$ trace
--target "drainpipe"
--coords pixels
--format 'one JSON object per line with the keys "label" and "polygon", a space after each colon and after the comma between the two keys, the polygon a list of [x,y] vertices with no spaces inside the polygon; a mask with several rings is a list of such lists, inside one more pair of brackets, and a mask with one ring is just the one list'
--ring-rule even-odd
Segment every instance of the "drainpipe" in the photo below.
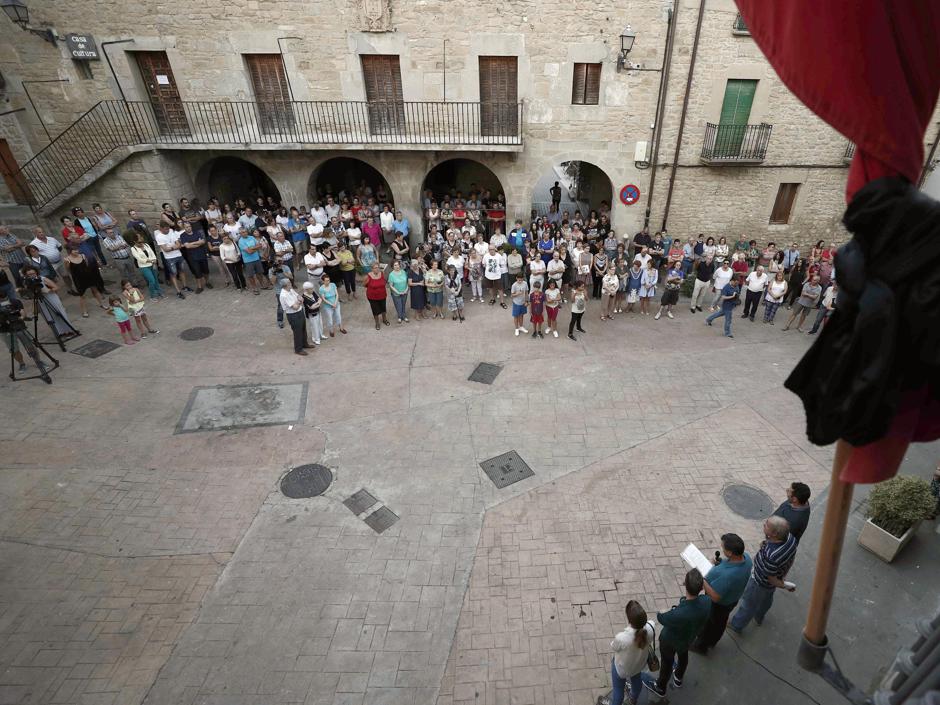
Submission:
{"label": "drainpipe", "polygon": [[679,0],[674,0],[673,8],[668,11],[668,24],[664,52],[664,62],[661,74],[652,137],[654,145],[650,182],[647,198],[647,206],[644,217],[644,228],[648,227],[652,207],[660,145],[660,141],[666,96],[668,89],[668,80],[670,72],[673,46],[676,28],[676,22]]}
{"label": "drainpipe", "polygon": [[276,39],[282,60],[282,65],[284,69],[284,74],[288,89],[290,101],[293,103],[295,101],[290,80],[289,74],[283,60],[284,55],[283,48],[281,44],[281,40],[303,40],[300,37],[289,36],[285,37],[280,37]]}
{"label": "drainpipe", "polygon": [[672,162],[666,201],[663,216],[662,229],[666,228],[674,187],[677,168],[687,114],[691,87],[693,79],[705,7],[705,0],[700,0],[698,15],[690,61],[690,64],[678,131],[674,156]]}

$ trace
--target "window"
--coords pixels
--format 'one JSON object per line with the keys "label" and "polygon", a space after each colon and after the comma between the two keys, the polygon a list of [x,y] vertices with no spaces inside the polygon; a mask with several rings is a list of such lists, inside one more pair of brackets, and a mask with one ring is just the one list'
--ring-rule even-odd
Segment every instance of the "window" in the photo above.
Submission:
{"label": "window", "polygon": [[73,60],[73,64],[80,80],[90,80],[95,79],[89,61],[83,61]]}
{"label": "window", "polygon": [[361,55],[361,59],[371,134],[386,135],[396,135],[404,132],[405,122],[405,115],[399,55]]}
{"label": "window", "polygon": [[518,132],[518,76],[516,56],[479,56],[480,108],[481,134],[487,136],[516,136]]}
{"label": "window", "polygon": [[577,105],[599,105],[599,94],[601,67],[601,63],[575,63],[573,72],[572,95],[571,103]]}
{"label": "window", "polygon": [[799,183],[780,183],[769,221],[770,224],[788,224],[791,216],[792,208],[798,192],[800,185]]}
{"label": "window", "polygon": [[263,134],[274,134],[282,132],[290,132],[294,124],[290,95],[282,56],[278,54],[245,54],[244,56],[251,81],[260,122],[260,127]]}

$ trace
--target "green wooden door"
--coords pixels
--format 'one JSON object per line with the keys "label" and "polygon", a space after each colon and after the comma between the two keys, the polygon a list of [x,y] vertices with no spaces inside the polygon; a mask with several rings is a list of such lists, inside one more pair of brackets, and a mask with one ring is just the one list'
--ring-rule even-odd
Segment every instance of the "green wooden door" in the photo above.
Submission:
{"label": "green wooden door", "polygon": [[715,152],[716,156],[729,157],[738,156],[745,134],[758,81],[750,79],[728,79],[724,96],[716,137]]}

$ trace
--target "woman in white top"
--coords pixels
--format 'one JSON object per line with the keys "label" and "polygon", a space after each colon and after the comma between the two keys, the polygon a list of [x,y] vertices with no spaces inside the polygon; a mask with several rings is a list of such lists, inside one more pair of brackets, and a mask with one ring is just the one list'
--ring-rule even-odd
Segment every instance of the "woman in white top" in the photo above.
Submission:
{"label": "woman in white top", "polygon": [[625,610],[628,626],[624,630],[617,634],[611,643],[613,653],[611,669],[612,690],[609,705],[623,705],[626,686],[626,680],[630,680],[629,701],[632,705],[636,705],[642,686],[641,674],[646,665],[648,650],[656,635],[653,626],[648,620],[647,613],[637,601],[632,600],[627,603]]}
{"label": "woman in white top", "polygon": [[142,235],[138,235],[136,242],[131,248],[131,254],[134,258],[141,273],[147,282],[151,299],[163,299],[162,289],[159,285],[156,270],[157,262],[157,258],[152,248],[146,242]]}
{"label": "woman in white top", "polygon": [[713,237],[708,237],[703,248],[703,259],[711,256],[714,260],[717,250],[717,246],[715,245],[715,241]]}
{"label": "woman in white top", "polygon": [[[530,257],[529,264],[530,275],[529,282],[530,290],[534,289],[534,283],[539,281],[540,288],[544,289],[545,285],[545,276],[547,269],[547,265],[538,255]],[[534,248],[531,252],[535,253]]]}
{"label": "woman in white top", "polygon": [[729,256],[729,248],[725,237],[720,237],[718,243],[715,248],[714,261],[720,264],[722,262]]}
{"label": "woman in white top", "polygon": [[247,284],[244,276],[243,265],[239,248],[235,243],[230,233],[227,231],[223,234],[222,241],[219,247],[220,258],[228,270],[235,285],[236,290],[243,291],[247,289]]}
{"label": "woman in white top", "polygon": [[646,268],[643,272],[641,279],[641,285],[639,293],[640,301],[640,312],[645,315],[649,315],[649,303],[655,297],[659,274],[651,258],[646,264]]}
{"label": "woman in white top", "polygon": [[379,216],[380,225],[383,235],[383,243],[390,243],[394,237],[394,215],[391,211],[388,205],[385,205]]}
{"label": "woman in white top", "polygon": [[788,283],[785,278],[783,270],[776,272],[773,279],[767,287],[765,297],[765,311],[763,321],[766,324],[774,325],[774,318],[777,310],[783,302],[786,296],[788,289]]}

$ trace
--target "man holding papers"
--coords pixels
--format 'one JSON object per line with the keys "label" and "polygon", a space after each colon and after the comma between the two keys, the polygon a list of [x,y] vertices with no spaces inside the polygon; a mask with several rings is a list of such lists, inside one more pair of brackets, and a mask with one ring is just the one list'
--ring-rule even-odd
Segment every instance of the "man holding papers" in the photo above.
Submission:
{"label": "man holding papers", "polygon": [[736,534],[728,533],[721,536],[723,559],[716,558],[716,565],[708,570],[704,585],[704,591],[711,600],[710,614],[704,629],[692,646],[693,651],[704,654],[720,640],[725,630],[729,616],[742,596],[750,576],[752,568],[752,560],[746,552],[743,539]]}

